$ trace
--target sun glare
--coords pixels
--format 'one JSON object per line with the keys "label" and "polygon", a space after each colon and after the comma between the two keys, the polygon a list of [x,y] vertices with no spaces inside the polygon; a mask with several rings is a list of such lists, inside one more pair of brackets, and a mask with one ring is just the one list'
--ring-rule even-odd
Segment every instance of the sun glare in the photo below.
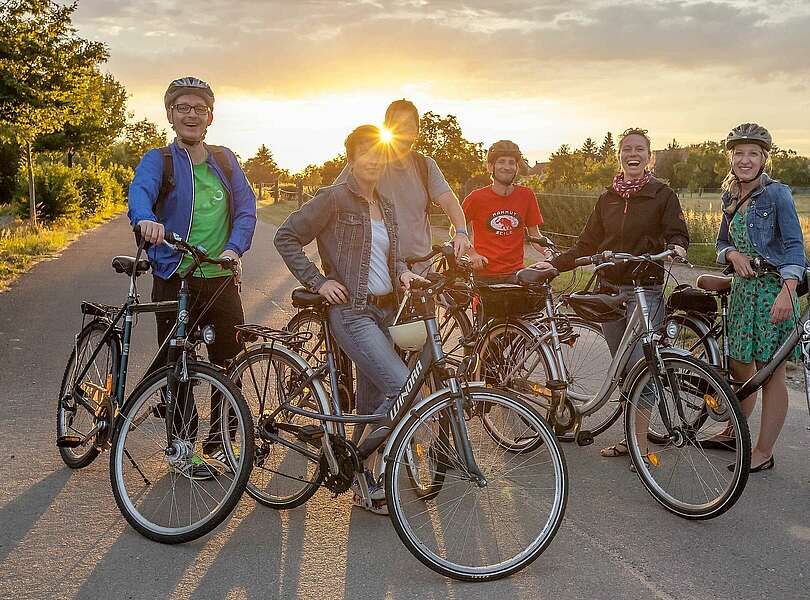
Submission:
{"label": "sun glare", "polygon": [[393,133],[389,130],[384,127],[380,129],[380,135],[381,141],[387,144],[393,140]]}

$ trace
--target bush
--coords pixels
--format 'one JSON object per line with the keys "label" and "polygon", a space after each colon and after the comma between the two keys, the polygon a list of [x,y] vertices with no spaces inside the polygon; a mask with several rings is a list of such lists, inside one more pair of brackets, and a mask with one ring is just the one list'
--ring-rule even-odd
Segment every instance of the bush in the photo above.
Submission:
{"label": "bush", "polygon": [[[61,164],[37,164],[34,170],[38,213],[43,220],[50,222],[65,218],[75,218],[81,215],[82,207],[82,195],[76,182],[75,171]],[[18,178],[16,194],[19,215],[25,219],[29,214],[28,179],[24,174]]]}
{"label": "bush", "polygon": [[129,187],[134,177],[134,172],[132,168],[120,164],[112,163],[105,167],[105,169],[120,187],[122,199],[127,199]]}
{"label": "bush", "polygon": [[82,197],[81,208],[81,216],[86,218],[123,201],[124,196],[120,185],[110,172],[96,165],[88,165],[87,167],[74,169],[77,185]]}

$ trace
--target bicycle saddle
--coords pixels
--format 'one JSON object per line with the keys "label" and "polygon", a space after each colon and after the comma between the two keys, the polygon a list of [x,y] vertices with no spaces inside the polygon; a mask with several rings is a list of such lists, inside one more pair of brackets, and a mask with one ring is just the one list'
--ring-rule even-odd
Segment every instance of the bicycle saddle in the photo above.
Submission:
{"label": "bicycle saddle", "polygon": [[559,274],[558,270],[554,268],[542,268],[530,267],[519,270],[516,276],[518,284],[528,286],[546,283],[556,278]]}
{"label": "bicycle saddle", "polygon": [[136,264],[135,258],[127,256],[117,256],[112,259],[112,268],[118,273],[125,273],[129,276],[131,276],[134,268],[136,271],[136,277],[149,271],[150,264],[148,259],[139,259]]}
{"label": "bicycle saddle", "polygon": [[320,306],[326,302],[326,299],[322,296],[316,293],[311,292],[304,287],[296,287],[291,294],[292,305],[297,308]]}
{"label": "bicycle saddle", "polygon": [[707,274],[703,274],[698,277],[696,283],[697,287],[704,290],[721,294],[726,294],[730,292],[732,277],[719,276]]}

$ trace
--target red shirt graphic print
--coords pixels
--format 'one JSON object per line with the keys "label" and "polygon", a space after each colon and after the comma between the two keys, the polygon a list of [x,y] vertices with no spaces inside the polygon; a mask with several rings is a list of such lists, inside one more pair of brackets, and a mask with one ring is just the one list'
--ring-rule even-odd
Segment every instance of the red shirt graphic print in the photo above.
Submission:
{"label": "red shirt graphic print", "polygon": [[488,264],[479,274],[486,275],[501,275],[513,273],[524,267],[524,231],[526,227],[538,226],[543,223],[535,195],[530,188],[516,185],[508,196],[502,196],[494,192],[490,186],[473,191],[464,200],[462,205],[468,226],[472,231],[475,250],[488,259]]}

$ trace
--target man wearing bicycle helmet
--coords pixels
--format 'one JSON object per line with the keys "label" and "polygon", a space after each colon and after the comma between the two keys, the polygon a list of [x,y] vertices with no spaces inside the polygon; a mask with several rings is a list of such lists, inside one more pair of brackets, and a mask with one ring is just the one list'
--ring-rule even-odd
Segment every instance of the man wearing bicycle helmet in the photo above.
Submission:
{"label": "man wearing bicycle helmet", "polygon": [[[233,153],[226,148],[204,144],[207,129],[213,120],[214,94],[208,83],[194,77],[184,77],[171,82],[163,96],[167,118],[177,137],[169,146],[148,151],[137,166],[128,197],[128,213],[131,223],[151,246],[147,249],[153,272],[152,301],[176,300],[180,285],[178,274],[191,265],[191,259],[163,244],[165,231],[173,231],[193,245],[204,247],[210,256],[229,257],[237,262],[237,274],[233,280],[222,279],[231,273],[215,265],[202,265],[189,279],[192,306],[190,324],[197,322],[202,307],[211,304],[204,316],[204,323],[214,325],[216,340],[207,347],[211,362],[223,366],[240,351],[234,326],[245,322],[238,285],[241,269],[240,258],[250,247],[256,221],[256,201],[253,191]],[[157,316],[158,342],[165,340],[173,327],[175,316],[160,312]],[[205,453],[215,457],[222,451],[218,439],[218,423],[213,423],[204,448]],[[165,360],[165,350],[152,365],[159,368]]]}
{"label": "man wearing bicycle helmet", "polygon": [[[531,189],[513,183],[525,161],[517,144],[507,140],[501,140],[490,146],[487,155],[487,169],[492,181],[491,185],[473,191],[464,200],[462,205],[465,217],[472,236],[473,247],[467,252],[476,272],[476,280],[484,284],[503,283],[514,283],[517,271],[524,267],[524,230],[535,236],[539,236],[539,225],[543,223],[536,197]],[[546,248],[538,246],[534,247],[546,258]]]}
{"label": "man wearing bicycle helmet", "polygon": [[[779,347],[792,332],[800,316],[796,288],[805,276],[805,258],[803,236],[789,187],[773,180],[765,173],[772,145],[771,135],[765,128],[755,123],[744,123],[734,128],[726,137],[726,147],[729,153],[730,169],[724,181],[722,201],[724,212],[717,241],[718,262],[732,266],[734,275],[732,283],[728,319],[729,350],[732,374],[737,381],[745,381],[773,357]],[[751,473],[774,467],[773,450],[788,410],[788,397],[784,362],[763,386],[761,425],[758,440],[751,453]],[[779,273],[755,274],[751,260],[757,257],[777,269]],[[751,416],[756,404],[756,394],[740,400],[745,417]],[[728,436],[722,434],[712,441],[722,447],[728,440]],[[796,347],[792,356],[798,360],[800,348]]]}

